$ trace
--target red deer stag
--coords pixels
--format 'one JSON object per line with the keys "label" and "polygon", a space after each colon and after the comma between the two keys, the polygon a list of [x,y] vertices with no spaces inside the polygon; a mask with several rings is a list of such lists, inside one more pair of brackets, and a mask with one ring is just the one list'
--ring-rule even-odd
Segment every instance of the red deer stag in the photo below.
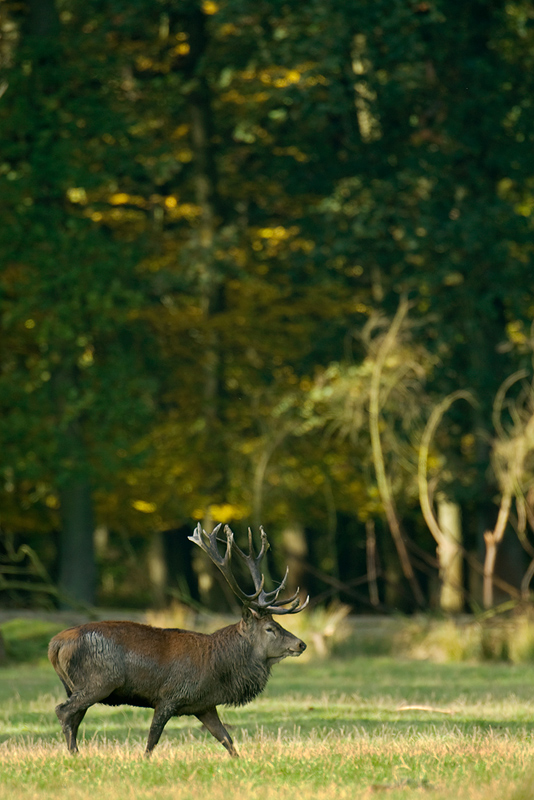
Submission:
{"label": "red deer stag", "polygon": [[[208,635],[180,629],[162,629],[127,621],[108,621],[84,624],[62,631],[51,640],[48,653],[51,662],[65,688],[68,698],[55,709],[63,730],[69,751],[77,753],[77,731],[87,709],[96,703],[149,707],[155,709],[146,746],[146,754],[150,753],[159,741],[164,727],[172,716],[195,715],[232,756],[238,755],[229,734],[219,719],[216,707],[221,704],[237,706],[248,703],[264,689],[273,665],[287,656],[299,656],[306,648],[306,644],[274,621],[272,616],[300,612],[307,606],[309,598],[300,606],[298,592],[285,601],[277,598],[286,585],[288,571],[276,590],[266,593],[260,564],[269,546],[265,532],[261,527],[261,549],[255,554],[249,528],[249,555],[240,550],[229,527],[225,525],[226,551],[222,557],[217,544],[219,525],[208,535],[199,524],[190,539],[205,552],[222,573],[232,590],[243,604],[242,620]],[[234,552],[249,569],[255,590],[248,595],[240,588],[231,570],[231,558]]]}

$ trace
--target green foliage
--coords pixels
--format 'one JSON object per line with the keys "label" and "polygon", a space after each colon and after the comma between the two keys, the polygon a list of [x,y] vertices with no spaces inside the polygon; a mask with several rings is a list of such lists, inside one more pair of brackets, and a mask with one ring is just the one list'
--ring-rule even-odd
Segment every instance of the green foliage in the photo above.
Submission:
{"label": "green foliage", "polygon": [[[361,559],[361,521],[384,516],[371,458],[366,401],[376,333],[372,321],[390,319],[402,294],[410,297],[413,326],[384,373],[381,419],[386,466],[400,512],[424,553],[434,549],[416,506],[414,474],[418,436],[433,405],[450,392],[469,388],[479,402],[474,411],[451,411],[451,423],[439,429],[445,489],[466,508],[466,535],[471,550],[498,484],[488,470],[492,399],[503,380],[521,366],[531,370],[533,185],[532,10],[526,0],[492,3],[314,0],[296,9],[289,3],[236,0],[187,2],[44,0],[40,3],[3,2],[0,12],[0,139],[0,260],[0,469],[5,477],[3,525],[13,532],[70,528],[60,510],[76,484],[91,492],[95,520],[124,535],[181,526],[219,509],[236,521],[254,519],[281,529],[288,519],[305,520],[316,553],[337,572]],[[396,379],[409,363],[420,371],[403,381]],[[391,560],[391,542],[382,536],[382,559]]]}
{"label": "green foliage", "polygon": [[[145,423],[149,415],[155,375],[147,371],[150,363],[148,333],[138,321],[139,308],[145,303],[142,286],[134,270],[144,246],[137,236],[134,248],[127,230],[115,238],[112,226],[98,225],[93,218],[103,215],[83,207],[87,190],[109,193],[116,180],[117,159],[110,158],[114,148],[106,148],[107,163],[101,159],[101,143],[125,123],[119,109],[115,110],[97,50],[93,49],[87,62],[87,37],[72,37],[67,26],[64,36],[24,35],[8,72],[9,82],[0,111],[0,132],[6,144],[2,176],[0,245],[5,265],[1,280],[3,343],[1,386],[4,465],[19,479],[44,480],[56,486],[77,471],[87,470],[85,448],[94,449],[98,473],[107,468],[117,469],[117,449],[124,448],[136,425]],[[73,425],[81,424],[86,434],[72,438]]]}
{"label": "green foliage", "polygon": [[9,661],[31,663],[46,662],[46,654],[49,640],[64,627],[61,623],[47,621],[37,618],[14,618],[2,624],[0,629],[5,646],[7,656]]}
{"label": "green foliage", "polygon": [[466,617],[461,619],[432,617],[427,615],[417,615],[412,617],[364,618],[355,620],[351,636],[340,641],[334,650],[339,656],[355,655],[396,655],[400,657],[437,663],[474,663],[495,662],[521,664],[532,664],[534,657],[534,626],[529,614],[519,614],[508,618],[484,619],[476,620]]}

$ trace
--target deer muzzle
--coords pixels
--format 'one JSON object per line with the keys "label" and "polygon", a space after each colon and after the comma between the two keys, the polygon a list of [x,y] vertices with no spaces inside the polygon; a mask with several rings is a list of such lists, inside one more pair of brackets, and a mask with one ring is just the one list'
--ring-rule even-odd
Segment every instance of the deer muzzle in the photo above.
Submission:
{"label": "deer muzzle", "polygon": [[297,640],[297,642],[289,648],[289,657],[298,657],[306,650],[307,646],[305,642],[301,640]]}

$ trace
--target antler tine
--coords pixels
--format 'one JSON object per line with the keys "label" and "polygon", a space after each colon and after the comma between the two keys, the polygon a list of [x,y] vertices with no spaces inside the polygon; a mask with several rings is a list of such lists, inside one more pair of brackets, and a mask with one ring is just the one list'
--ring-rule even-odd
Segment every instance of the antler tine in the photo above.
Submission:
{"label": "antler tine", "polygon": [[[281,601],[277,605],[276,603],[266,607],[264,610],[269,613],[279,615],[299,613],[307,607],[310,599],[308,594],[303,604],[299,605],[300,601],[298,596],[299,594],[298,588],[296,593],[291,600]],[[290,607],[284,608],[280,606],[286,603],[291,603]]]}
{"label": "antler tine", "polygon": [[217,544],[217,536],[223,524],[218,524],[210,534],[203,530],[199,522],[193,534],[194,535],[187,537],[202,549],[219,568],[228,563],[231,557],[231,542],[227,539],[227,545],[224,557],[220,555]]}
{"label": "antler tine", "polygon": [[[289,598],[285,600],[278,599],[281,592],[285,589],[289,573],[289,568],[287,568],[284,577],[278,587],[272,591],[266,593],[263,589],[265,579],[260,570],[260,564],[270,546],[264,528],[260,525],[261,545],[259,552],[255,555],[251,528],[248,529],[249,554],[247,556],[233,541],[233,547],[241,559],[248,567],[257,592],[256,599],[249,604],[259,612],[265,614],[275,614],[279,615],[291,613],[297,613],[305,608],[309,602],[309,596],[300,607],[299,589]],[[231,532],[227,525],[224,530]]]}
{"label": "antler tine", "polygon": [[224,531],[232,537],[233,547],[235,551],[248,568],[252,578],[256,592],[254,599],[257,599],[263,592],[265,580],[264,576],[260,571],[259,567],[268,546],[268,542],[266,547],[262,540],[262,546],[257,556],[254,554],[254,550],[252,538],[252,533],[249,527],[249,555],[245,554],[238,546],[235,542],[233,533],[227,524]]}
{"label": "antler tine", "polygon": [[287,566],[286,571],[284,578],[280,584],[275,592],[273,592],[274,597],[271,605],[282,606],[290,604],[294,602],[299,597],[301,589],[297,588],[294,594],[290,598],[283,600],[278,600],[278,596],[285,587],[289,573],[289,569]]}
{"label": "antler tine", "polygon": [[222,523],[217,525],[210,535],[198,523],[193,535],[187,538],[199,546],[208,556],[221,572],[235,595],[242,601],[247,604],[254,603],[263,590],[263,578],[259,587],[255,585],[256,591],[250,595],[246,594],[239,586],[231,570],[230,564],[233,547],[242,555],[243,555],[235,543],[233,533],[229,527],[225,526],[224,531],[226,535],[226,548],[225,555],[221,556],[217,544],[217,535],[222,527]]}
{"label": "antler tine", "polygon": [[263,558],[265,554],[270,547],[270,543],[268,542],[267,535],[263,527],[264,526],[260,526],[261,544],[261,548],[257,558],[258,558],[258,561]]}
{"label": "antler tine", "polygon": [[286,601],[278,601],[278,597],[281,591],[285,589],[286,584],[289,572],[289,568],[287,566],[285,576],[280,583],[277,588],[269,592],[263,592],[261,596],[262,601],[267,605],[271,606],[284,605],[289,602],[290,602],[295,598],[291,598]]}
{"label": "antler tine", "polygon": [[278,597],[284,588],[285,589],[289,573],[289,567],[286,567],[286,572],[283,579],[277,588],[270,592],[265,592],[262,594],[262,598],[268,605],[270,609],[275,608],[279,608],[285,606],[290,605],[296,608],[299,604],[300,591],[299,587],[292,596],[284,600],[279,600]]}

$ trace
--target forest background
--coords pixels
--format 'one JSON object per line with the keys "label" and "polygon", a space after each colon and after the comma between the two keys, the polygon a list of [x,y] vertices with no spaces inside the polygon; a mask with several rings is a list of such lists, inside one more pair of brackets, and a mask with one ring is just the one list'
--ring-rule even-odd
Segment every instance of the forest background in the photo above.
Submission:
{"label": "forest background", "polygon": [[240,541],[249,526],[264,525],[273,544],[272,574],[279,577],[285,565],[319,604],[339,599],[358,610],[437,608],[453,612],[527,601],[534,567],[533,217],[534,207],[534,9],[528,0],[311,0],[304,4],[278,0],[1,0],[0,5],[0,445],[0,597],[4,605],[165,605],[172,597],[221,609],[223,589],[186,540],[196,524],[230,523]]}

